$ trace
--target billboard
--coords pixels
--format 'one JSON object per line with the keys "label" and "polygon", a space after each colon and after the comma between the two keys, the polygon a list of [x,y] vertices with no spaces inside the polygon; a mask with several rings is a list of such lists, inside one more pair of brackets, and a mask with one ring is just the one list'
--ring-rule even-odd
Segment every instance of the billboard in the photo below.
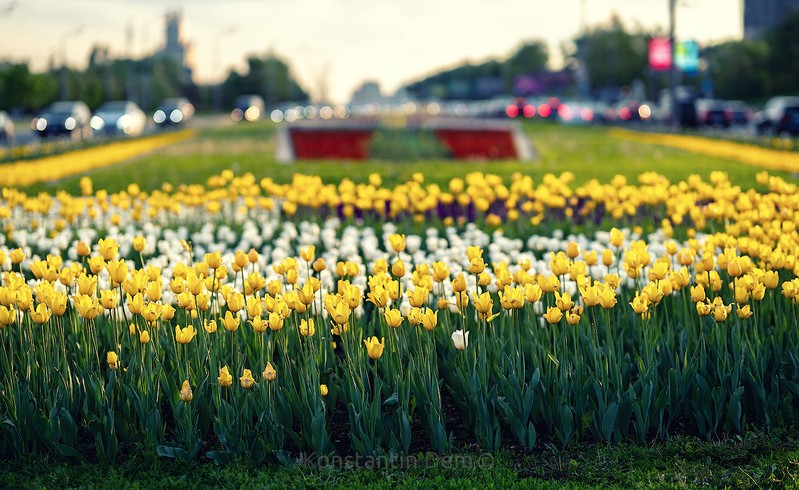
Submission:
{"label": "billboard", "polygon": [[665,71],[671,69],[672,65],[672,48],[670,39],[666,37],[650,38],[649,45],[649,67],[654,71]]}
{"label": "billboard", "polygon": [[696,41],[681,41],[676,44],[674,61],[677,68],[687,74],[694,74],[698,71],[699,63],[699,47]]}

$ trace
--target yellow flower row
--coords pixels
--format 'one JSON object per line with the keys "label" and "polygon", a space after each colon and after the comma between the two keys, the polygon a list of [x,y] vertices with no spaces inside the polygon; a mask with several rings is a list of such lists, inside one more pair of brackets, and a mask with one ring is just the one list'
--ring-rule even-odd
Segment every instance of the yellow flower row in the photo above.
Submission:
{"label": "yellow flower row", "polygon": [[0,166],[0,186],[26,186],[45,181],[55,180],[68,176],[86,172],[94,169],[112,165],[156,149],[188,139],[194,135],[194,130],[184,130],[177,132],[167,133],[154,136],[125,141],[121,141],[53,156],[7,164]]}
{"label": "yellow flower row", "polygon": [[766,169],[799,172],[799,154],[765,148],[757,146],[696,136],[685,135],[636,132],[617,128],[610,131],[612,137],[638,142],[658,145],[681,149],[696,153],[739,161],[746,164]]}

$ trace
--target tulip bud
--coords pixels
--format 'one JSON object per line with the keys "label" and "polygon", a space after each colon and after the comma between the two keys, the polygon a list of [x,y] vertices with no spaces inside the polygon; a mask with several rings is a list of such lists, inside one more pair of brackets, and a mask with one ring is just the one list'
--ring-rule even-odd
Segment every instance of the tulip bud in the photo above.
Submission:
{"label": "tulip bud", "polygon": [[271,362],[268,362],[262,374],[264,380],[268,382],[275,380],[277,375],[276,371],[271,364]]}
{"label": "tulip bud", "polygon": [[179,397],[182,402],[186,403],[190,402],[193,398],[193,392],[191,388],[188,380],[184,380],[182,387],[179,393]]}

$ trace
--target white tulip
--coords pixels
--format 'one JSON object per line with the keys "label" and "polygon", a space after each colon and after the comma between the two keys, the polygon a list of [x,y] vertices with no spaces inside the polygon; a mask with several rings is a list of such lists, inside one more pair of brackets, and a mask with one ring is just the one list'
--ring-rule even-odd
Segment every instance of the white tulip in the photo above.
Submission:
{"label": "white tulip", "polygon": [[465,332],[465,334],[463,330],[457,330],[452,333],[451,337],[454,345],[456,349],[461,350],[465,350],[468,346],[468,340],[469,332]]}

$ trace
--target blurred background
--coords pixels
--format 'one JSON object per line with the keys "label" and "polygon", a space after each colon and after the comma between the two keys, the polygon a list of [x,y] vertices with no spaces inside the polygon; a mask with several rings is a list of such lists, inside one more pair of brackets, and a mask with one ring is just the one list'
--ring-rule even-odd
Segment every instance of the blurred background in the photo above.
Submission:
{"label": "blurred background", "polygon": [[702,128],[796,136],[799,126],[799,82],[799,0],[563,0],[555,3],[520,0],[421,0],[374,2],[363,0],[278,0],[186,1],[0,0],[0,140],[61,135],[83,138],[102,133],[129,136],[190,123],[197,116],[217,115],[235,123],[270,118],[276,122],[309,119],[342,119],[392,113],[551,120],[564,124],[649,124],[672,128]]}

